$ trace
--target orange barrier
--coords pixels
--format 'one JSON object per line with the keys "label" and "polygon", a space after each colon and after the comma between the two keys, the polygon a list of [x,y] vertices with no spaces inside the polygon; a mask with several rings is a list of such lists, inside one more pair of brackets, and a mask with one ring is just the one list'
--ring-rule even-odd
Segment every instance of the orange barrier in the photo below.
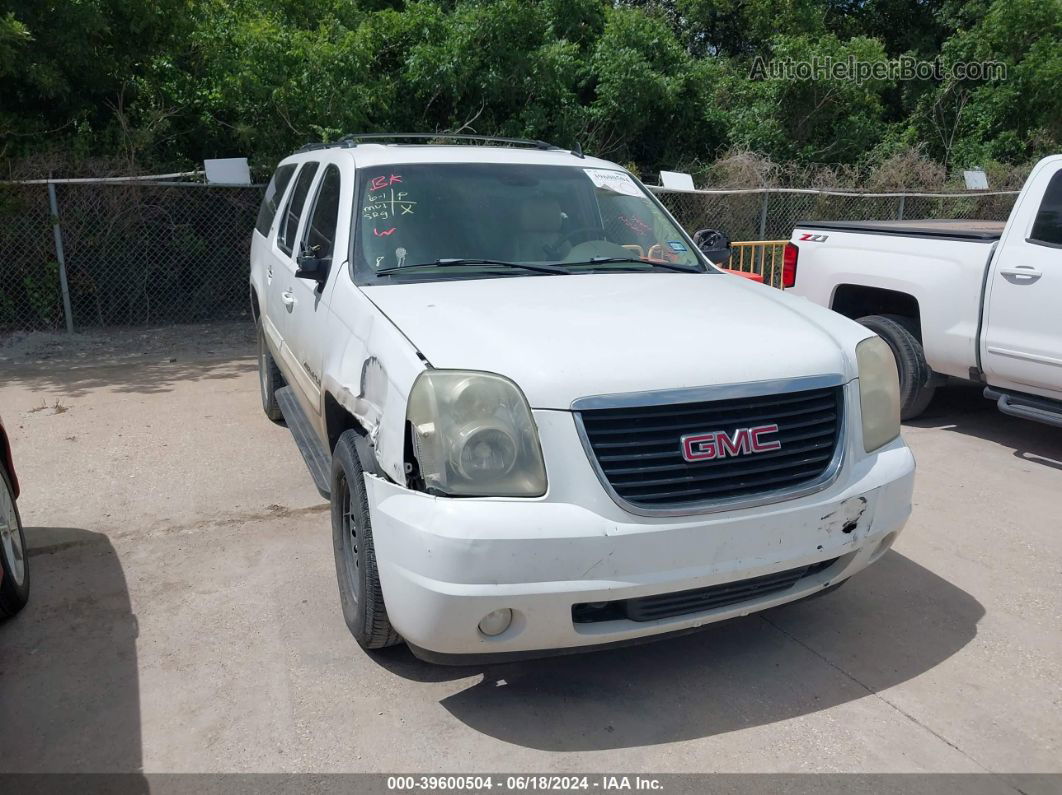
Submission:
{"label": "orange barrier", "polygon": [[722,268],[725,272],[759,283],[764,283],[764,279],[762,275],[758,273],[747,271],[743,271],[730,268]]}
{"label": "orange barrier", "polygon": [[720,265],[723,269],[756,281],[780,288],[782,284],[782,274],[784,247],[788,240],[766,240],[762,241],[737,241],[731,243],[731,258]]}

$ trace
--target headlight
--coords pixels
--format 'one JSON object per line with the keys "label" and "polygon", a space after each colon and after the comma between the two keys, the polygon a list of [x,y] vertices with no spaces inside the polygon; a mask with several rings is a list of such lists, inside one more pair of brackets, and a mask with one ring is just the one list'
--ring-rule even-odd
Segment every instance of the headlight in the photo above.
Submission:
{"label": "headlight", "polygon": [[886,342],[878,336],[861,341],[855,349],[859,372],[859,388],[864,450],[869,453],[897,437],[900,432],[900,395],[898,373],[894,354]]}
{"label": "headlight", "polygon": [[426,489],[436,493],[467,496],[541,496],[546,491],[546,475],[538,436],[527,401],[516,385],[504,377],[488,373],[445,370],[430,370],[422,373],[414,383],[407,408],[407,419],[412,429],[414,451]]}

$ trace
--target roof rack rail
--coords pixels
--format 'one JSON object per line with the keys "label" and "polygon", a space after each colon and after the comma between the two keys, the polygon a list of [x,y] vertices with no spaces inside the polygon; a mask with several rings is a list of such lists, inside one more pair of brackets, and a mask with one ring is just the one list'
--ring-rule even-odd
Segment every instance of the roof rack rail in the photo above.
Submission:
{"label": "roof rack rail", "polygon": [[304,145],[296,150],[295,154],[311,151],[330,148],[343,145],[338,142],[329,143],[321,142],[312,142]]}
{"label": "roof rack rail", "polygon": [[491,142],[531,147],[542,150],[561,150],[561,148],[540,140],[469,134],[427,133],[367,133],[347,135],[333,142],[327,143],[309,143],[298,149],[297,153],[335,147],[352,148],[363,142],[414,140],[421,141],[449,140]]}
{"label": "roof rack rail", "polygon": [[339,140],[355,146],[362,141],[376,141],[392,139],[397,140],[424,140],[428,141],[440,139],[464,141],[478,141],[513,144],[532,147],[545,150],[554,150],[560,148],[542,140],[514,138],[484,135],[451,133],[366,133],[345,136]]}

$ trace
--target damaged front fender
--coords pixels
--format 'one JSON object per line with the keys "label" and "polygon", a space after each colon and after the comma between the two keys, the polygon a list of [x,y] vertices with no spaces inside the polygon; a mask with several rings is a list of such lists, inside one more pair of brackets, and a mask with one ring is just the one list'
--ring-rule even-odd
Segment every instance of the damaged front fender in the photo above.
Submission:
{"label": "damaged front fender", "polygon": [[377,465],[376,471],[397,483],[404,483],[405,475],[404,449],[406,403],[414,381],[428,364],[414,347],[360,290],[342,290],[334,293],[332,321],[337,327],[330,329],[333,340],[345,340],[343,344],[331,347],[324,363],[322,377],[322,390],[356,420],[365,431]]}

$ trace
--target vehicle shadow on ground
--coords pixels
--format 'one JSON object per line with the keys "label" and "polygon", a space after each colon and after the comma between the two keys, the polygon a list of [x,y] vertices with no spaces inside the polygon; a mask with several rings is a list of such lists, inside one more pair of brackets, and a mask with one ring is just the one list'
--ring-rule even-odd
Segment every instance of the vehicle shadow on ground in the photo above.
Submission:
{"label": "vehicle shadow on ground", "polygon": [[189,381],[229,379],[257,369],[257,361],[252,354],[245,356],[170,362],[141,362],[94,366],[45,366],[0,368],[0,380],[7,384],[20,384],[28,389],[42,393],[42,400],[49,404],[51,399],[78,398],[94,391],[107,390],[122,394],[157,394],[172,391],[176,382]]}
{"label": "vehicle shadow on ground", "polygon": [[[31,592],[29,604],[16,616],[0,624],[0,767],[2,772],[109,772],[138,773],[143,769],[136,641],[137,625],[121,564],[107,536],[81,529],[37,527],[25,529],[30,549]],[[123,780],[122,791],[149,791],[136,777]]]}
{"label": "vehicle shadow on ground", "polygon": [[946,430],[974,437],[1013,449],[1014,456],[1026,462],[1062,470],[1062,433],[1044,424],[1006,415],[998,411],[996,403],[983,397],[983,386],[956,382],[938,390],[925,414],[904,424],[918,428]]}
{"label": "vehicle shadow on ground", "polygon": [[440,702],[455,718],[479,732],[513,744],[546,751],[583,751],[615,749],[696,739],[796,718],[869,696],[923,674],[960,650],[974,638],[985,609],[973,597],[893,550],[836,592],[740,619],[713,625],[698,633],[636,647],[501,666],[445,668],[419,663],[402,647],[377,656],[378,661],[394,673],[410,679],[436,681],[483,675],[481,682]]}

